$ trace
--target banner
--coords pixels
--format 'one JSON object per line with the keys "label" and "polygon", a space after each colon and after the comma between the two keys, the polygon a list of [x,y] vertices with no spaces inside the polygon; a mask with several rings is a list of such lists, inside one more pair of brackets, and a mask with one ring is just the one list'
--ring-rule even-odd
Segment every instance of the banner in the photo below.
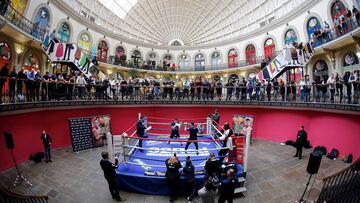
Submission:
{"label": "banner", "polygon": [[110,116],[106,115],[107,116],[82,117],[84,118],[73,118],[69,119],[69,126],[71,139],[72,143],[73,151],[76,152],[82,151],[96,147],[100,147],[104,145],[104,142],[106,138],[107,133],[111,133]]}
{"label": "banner", "polygon": [[69,62],[75,64],[78,69],[88,78],[92,77],[97,77],[101,80],[105,80],[106,76],[103,72],[98,69],[98,67],[93,64],[87,55],[77,44],[69,43],[65,43],[59,42],[55,39],[50,36],[53,34],[46,33],[42,42],[41,46],[52,62]]}
{"label": "banner", "polygon": [[302,67],[306,65],[314,54],[314,51],[310,43],[306,43],[303,47],[303,43],[300,43],[293,46],[289,46],[289,45],[284,49],[280,51],[278,55],[272,60],[258,73],[257,78],[258,80],[271,79],[272,79],[278,76],[283,73],[287,67]]}
{"label": "banner", "polygon": [[253,122],[253,116],[233,115],[233,128],[234,134],[235,136],[233,141],[235,144],[235,149],[236,163],[240,164],[244,164],[245,160],[245,152],[246,154],[245,146],[246,136],[250,136],[251,137]]}

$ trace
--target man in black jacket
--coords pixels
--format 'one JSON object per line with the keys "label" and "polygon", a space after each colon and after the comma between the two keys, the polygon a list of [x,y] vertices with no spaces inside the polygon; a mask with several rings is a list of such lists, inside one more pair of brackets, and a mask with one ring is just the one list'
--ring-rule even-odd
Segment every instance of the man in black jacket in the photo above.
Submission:
{"label": "man in black jacket", "polygon": [[299,157],[300,160],[302,157],[302,150],[307,140],[307,133],[304,129],[304,126],[301,126],[301,127],[297,134],[296,145],[296,150],[297,148],[296,155],[293,156],[295,157]]}
{"label": "man in black jacket", "polygon": [[44,129],[41,134],[40,139],[42,140],[44,147],[45,159],[46,163],[51,162],[52,162],[51,157],[51,150],[50,146],[52,142],[52,138],[47,133]]}
{"label": "man in black jacket", "polygon": [[198,128],[195,127],[194,122],[191,122],[190,128],[186,128],[187,131],[189,131],[189,137],[185,147],[185,150],[187,150],[190,144],[193,143],[194,143],[195,146],[197,151],[195,152],[198,154],[199,154],[198,149],[197,136],[198,132]]}
{"label": "man in black jacket", "polygon": [[[144,118],[145,117],[141,116],[137,123],[137,130],[136,132],[139,138],[144,138],[145,132],[146,127],[145,126],[143,122],[144,122]],[[142,147],[142,139],[139,139],[139,147],[143,148]],[[143,152],[143,149],[140,149],[141,152]]]}
{"label": "man in black jacket", "polygon": [[110,192],[114,200],[115,199],[120,202],[127,201],[120,197],[116,179],[116,174],[115,169],[117,169],[118,165],[118,161],[119,160],[115,159],[115,164],[114,164],[109,161],[109,157],[108,152],[102,152],[101,155],[103,159],[100,161],[100,165],[102,169],[104,172],[104,176],[108,183]]}
{"label": "man in black jacket", "polygon": [[219,196],[218,203],[225,203],[226,200],[229,203],[233,203],[233,199],[236,183],[236,178],[235,180],[234,175],[235,171],[233,169],[229,169],[227,172],[227,178],[220,182],[218,190],[220,195]]}

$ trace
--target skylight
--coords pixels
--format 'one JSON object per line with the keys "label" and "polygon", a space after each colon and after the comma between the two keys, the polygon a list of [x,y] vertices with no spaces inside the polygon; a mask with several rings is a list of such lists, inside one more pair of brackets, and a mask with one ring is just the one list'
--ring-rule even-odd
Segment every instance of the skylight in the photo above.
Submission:
{"label": "skylight", "polygon": [[137,0],[98,0],[98,1],[115,14],[122,19],[124,19],[133,6],[139,1]]}

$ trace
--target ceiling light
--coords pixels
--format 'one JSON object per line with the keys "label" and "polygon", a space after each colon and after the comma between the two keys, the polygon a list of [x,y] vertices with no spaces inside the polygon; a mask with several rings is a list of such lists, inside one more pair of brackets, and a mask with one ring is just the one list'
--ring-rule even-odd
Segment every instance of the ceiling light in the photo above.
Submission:
{"label": "ceiling light", "polygon": [[357,57],[360,58],[360,50],[359,48],[356,54]]}

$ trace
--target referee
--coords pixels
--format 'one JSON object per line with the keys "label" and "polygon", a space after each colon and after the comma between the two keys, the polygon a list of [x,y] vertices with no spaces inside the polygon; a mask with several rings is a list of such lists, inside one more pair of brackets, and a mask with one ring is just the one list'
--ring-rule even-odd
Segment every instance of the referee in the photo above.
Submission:
{"label": "referee", "polygon": [[189,137],[185,147],[185,150],[187,150],[190,144],[193,143],[194,143],[195,146],[197,151],[196,151],[198,156],[199,153],[198,150],[197,136],[198,132],[198,127],[197,129],[194,125],[194,122],[191,122],[190,128],[189,128],[185,130],[189,131]]}

